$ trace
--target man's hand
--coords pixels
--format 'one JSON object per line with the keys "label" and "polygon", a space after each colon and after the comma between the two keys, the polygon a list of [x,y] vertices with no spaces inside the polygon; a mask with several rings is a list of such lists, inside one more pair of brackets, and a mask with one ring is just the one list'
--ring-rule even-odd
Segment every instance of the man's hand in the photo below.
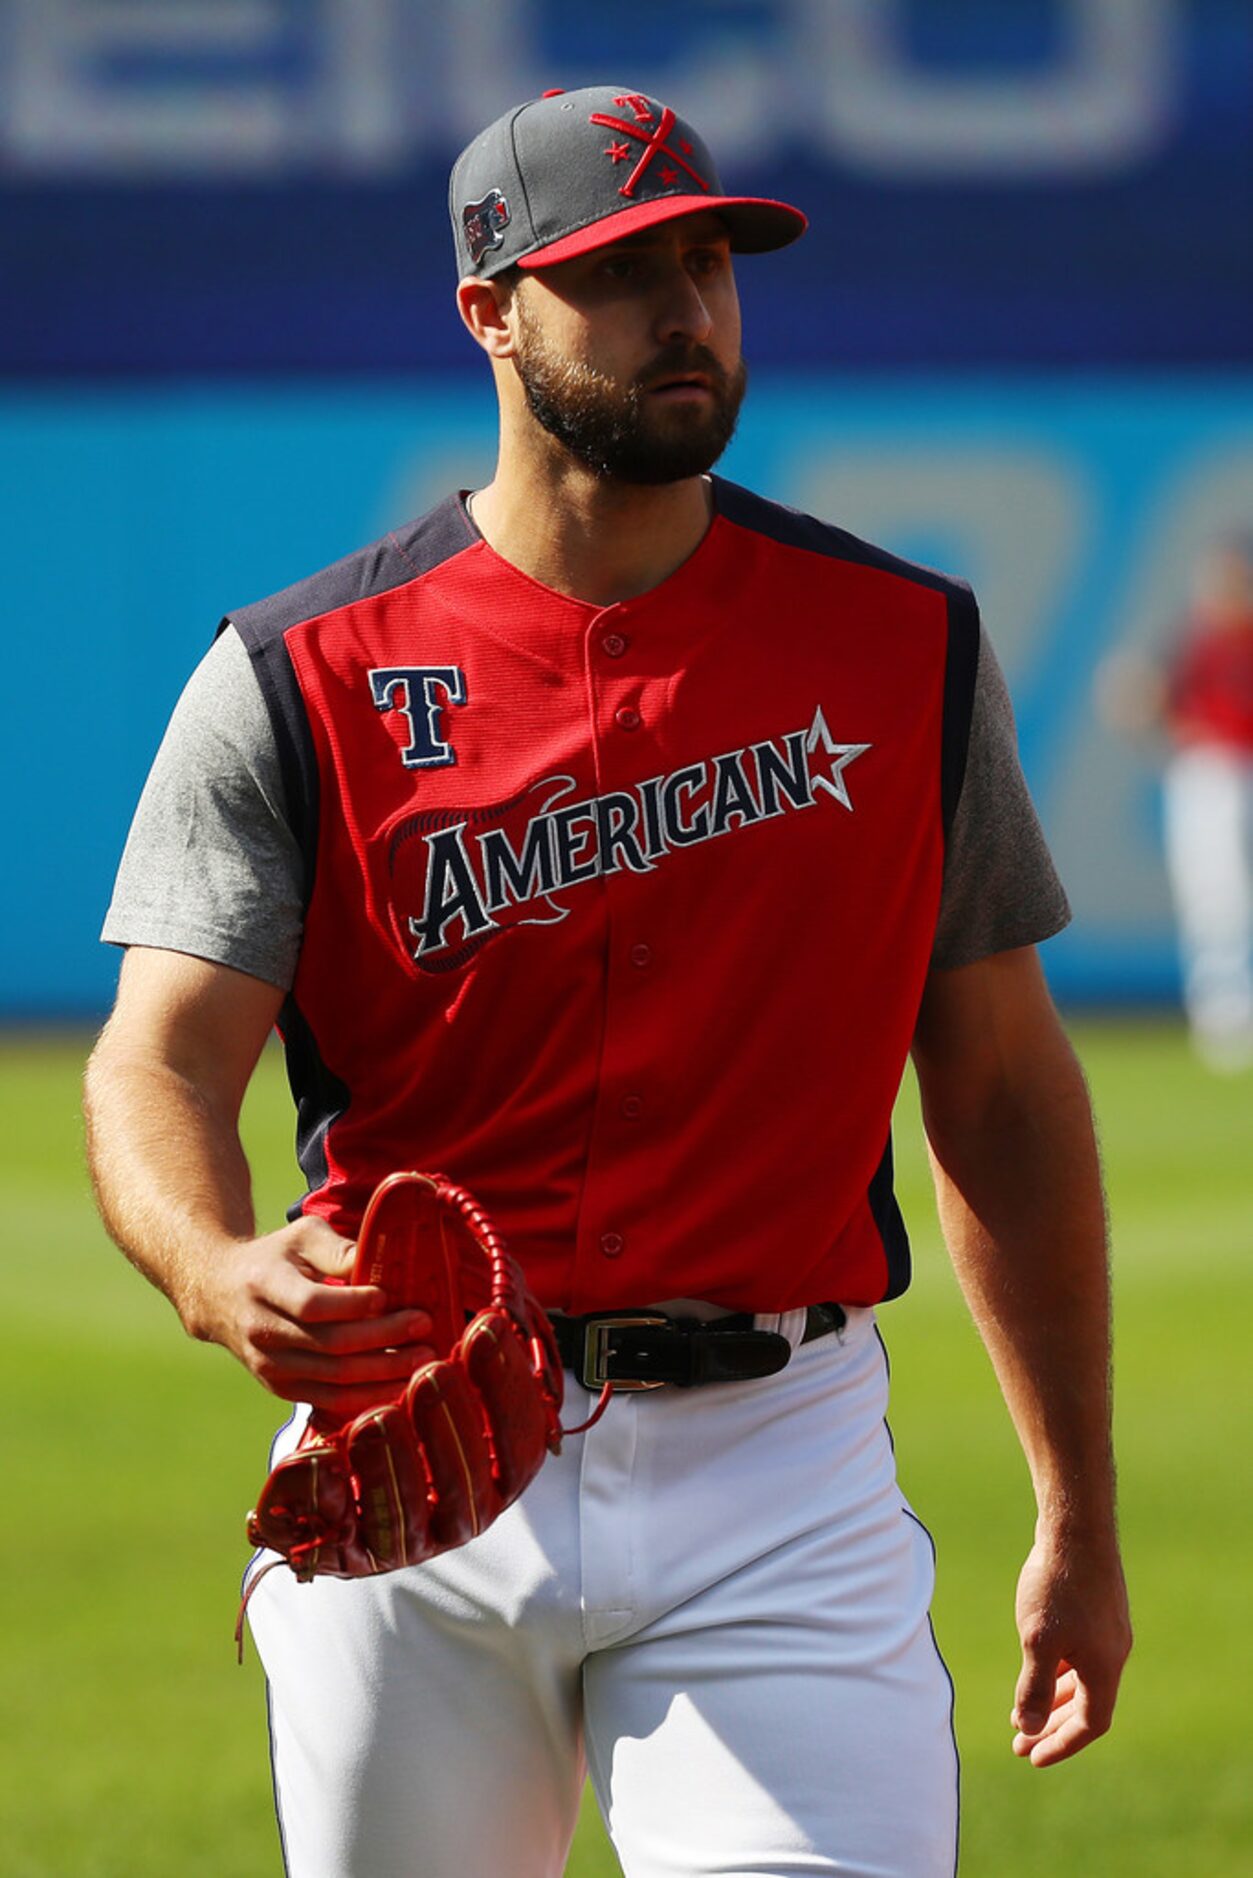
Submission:
{"label": "man's hand", "polygon": [[281,1008],[281,990],[227,967],[164,950],[132,948],[125,957],[115,1011],[89,1063],[86,1089],[89,1159],[106,1227],[141,1271],[169,1297],[189,1334],[224,1345],[269,1391],[286,1400],[307,1402],[334,1420],[348,1420],[377,1400],[379,1383],[401,1382],[430,1357],[431,1320],[423,1310],[388,1311],[382,1290],[339,1282],[351,1276],[354,1247],[313,1215],[257,1237],[249,1170],[238,1132],[240,1105],[264,1042]]}
{"label": "man's hand", "polygon": [[379,1382],[403,1382],[419,1365],[434,1358],[429,1314],[412,1308],[387,1313],[385,1294],[378,1287],[324,1282],[350,1277],[355,1248],[317,1217],[307,1217],[264,1237],[223,1243],[202,1259],[194,1301],[181,1313],[191,1335],[223,1345],[272,1393],[286,1400],[306,1402],[339,1420],[348,1420],[377,1401]]}
{"label": "man's hand", "polygon": [[1068,1758],[1107,1730],[1131,1636],[1115,1529],[1115,1480],[1110,1434],[1110,1316],[1105,1213],[1092,1114],[1083,1075],[1058,1021],[1034,949],[1021,948],[948,971],[931,971],[913,1044],[941,1221],[956,1273],[999,1380],[1029,1467],[1039,1515],[1034,1546],[1021,1574],[1016,1607],[1024,1659],[1014,1707],[1014,1752],[1040,1768]]}
{"label": "man's hand", "polygon": [[1132,1642],[1125,1585],[1116,1542],[1112,1535],[1099,1540],[1038,1537],[1020,1574],[1015,1612],[1024,1655],[1010,1723],[1016,1728],[1012,1751],[1036,1767],[1047,1767],[1073,1756],[1109,1730],[1120,1678]]}

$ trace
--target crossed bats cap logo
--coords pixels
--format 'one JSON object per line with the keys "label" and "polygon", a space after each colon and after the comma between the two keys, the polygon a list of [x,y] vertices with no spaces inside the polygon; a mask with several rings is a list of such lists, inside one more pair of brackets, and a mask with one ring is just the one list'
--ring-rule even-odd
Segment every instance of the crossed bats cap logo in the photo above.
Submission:
{"label": "crossed bats cap logo", "polygon": [[693,127],[660,101],[621,87],[598,86],[550,93],[510,110],[479,134],[455,162],[450,181],[450,209],[460,277],[489,277],[515,264],[532,270],[561,262],[658,223],[705,208],[724,219],[736,252],[761,252],[785,246],[802,234],[808,222],[801,210],[771,199],[725,194],[707,145]]}

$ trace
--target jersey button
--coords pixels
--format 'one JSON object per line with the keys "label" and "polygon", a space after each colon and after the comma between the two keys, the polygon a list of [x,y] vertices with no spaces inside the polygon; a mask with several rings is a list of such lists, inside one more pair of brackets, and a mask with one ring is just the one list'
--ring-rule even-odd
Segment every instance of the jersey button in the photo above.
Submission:
{"label": "jersey button", "polygon": [[629,639],[624,635],[617,632],[608,632],[602,639],[602,649],[609,656],[613,658],[621,658],[629,648]]}
{"label": "jersey button", "polygon": [[646,969],[652,962],[652,949],[647,943],[641,942],[632,946],[630,952],[630,958],[632,965],[638,969]]}
{"label": "jersey button", "polygon": [[629,1120],[634,1120],[639,1118],[643,1112],[644,1104],[643,1100],[639,1095],[631,1094],[624,1097],[621,1103],[621,1114]]}
{"label": "jersey button", "polygon": [[615,713],[615,720],[619,727],[625,731],[633,731],[639,728],[641,723],[640,713],[634,707],[622,706]]}
{"label": "jersey button", "polygon": [[625,1240],[619,1232],[607,1231],[600,1236],[600,1248],[603,1255],[612,1258],[621,1255],[625,1247]]}

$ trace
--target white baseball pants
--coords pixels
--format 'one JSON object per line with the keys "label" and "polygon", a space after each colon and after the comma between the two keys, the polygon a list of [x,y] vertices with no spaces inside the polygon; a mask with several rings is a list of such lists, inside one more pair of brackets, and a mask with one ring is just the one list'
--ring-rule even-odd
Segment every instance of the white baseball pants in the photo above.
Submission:
{"label": "white baseball pants", "polygon": [[[870,1310],[851,1310],[846,1330],[801,1347],[781,1374],[757,1381],[616,1395],[600,1423],[548,1461],[522,1499],[468,1547],[374,1581],[297,1583],[287,1570],[268,1575],[248,1613],[269,1683],[276,1800],[290,1878],[561,1878],[587,1773],[627,1878],[739,1878],[838,1873],[867,1878],[952,1878],[956,1857],[958,1775],[949,1680],[930,1630],[933,1547],[898,1490],[886,1422],[887,1365]],[[580,1420],[592,1398],[572,1384],[565,1419]]]}
{"label": "white baseball pants", "polygon": [[1253,1063],[1253,759],[1215,748],[1196,748],[1175,756],[1164,776],[1166,857],[1178,915],[1187,1014],[1197,1047],[1217,1067],[1240,1068]]}

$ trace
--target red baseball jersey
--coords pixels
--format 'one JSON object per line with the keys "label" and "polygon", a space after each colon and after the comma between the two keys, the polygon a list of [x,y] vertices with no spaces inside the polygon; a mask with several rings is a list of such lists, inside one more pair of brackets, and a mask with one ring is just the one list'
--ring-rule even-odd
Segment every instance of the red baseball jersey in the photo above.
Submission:
{"label": "red baseball jersey", "polygon": [[682,1296],[763,1312],[828,1300],[869,1304],[905,1288],[908,1246],[892,1191],[890,1120],[929,965],[949,822],[961,787],[977,661],[978,617],[970,590],[715,478],[715,518],[694,555],[653,591],[603,608],[553,593],[504,561],[477,534],[460,499],[285,594],[230,616],[253,657],[273,721],[310,882],[300,965],[281,1022],[299,1114],[299,1151],[309,1189],[301,1204],[351,1237],[375,1181],[397,1167],[439,1168],[480,1196],[546,1305],[580,1313]]}
{"label": "red baseball jersey", "polygon": [[1219,624],[1207,622],[1202,615],[1191,623],[1169,675],[1167,713],[1170,728],[1179,744],[1217,746],[1243,756],[1253,757],[1253,617]]}

